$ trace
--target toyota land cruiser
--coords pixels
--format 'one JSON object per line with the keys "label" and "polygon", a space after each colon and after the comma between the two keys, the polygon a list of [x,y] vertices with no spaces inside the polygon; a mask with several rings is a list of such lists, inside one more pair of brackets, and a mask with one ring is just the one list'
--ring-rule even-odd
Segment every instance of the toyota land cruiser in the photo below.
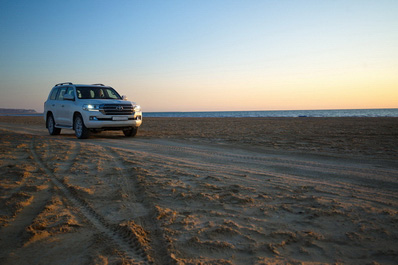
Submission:
{"label": "toyota land cruiser", "polygon": [[125,96],[121,97],[112,87],[101,84],[87,85],[81,85],[68,82],[56,84],[52,89],[47,100],[44,104],[44,117],[48,131],[50,135],[59,135],[62,128],[73,129],[77,138],[81,139],[88,138],[91,132],[99,132],[105,130],[122,130],[125,136],[135,136],[142,121],[142,112],[140,106],[133,102],[127,101]]}

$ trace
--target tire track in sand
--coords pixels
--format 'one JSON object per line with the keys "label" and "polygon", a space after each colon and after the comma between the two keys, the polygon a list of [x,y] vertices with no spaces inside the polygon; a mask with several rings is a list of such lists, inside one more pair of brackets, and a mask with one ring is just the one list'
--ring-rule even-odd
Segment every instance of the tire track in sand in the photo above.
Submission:
{"label": "tire track in sand", "polygon": [[136,145],[141,145],[152,146],[153,148],[166,150],[168,153],[172,150],[189,154],[194,154],[204,157],[210,156],[232,161],[254,161],[267,164],[269,166],[291,167],[296,169],[300,169],[317,172],[324,172],[326,169],[335,172],[338,174],[343,174],[352,176],[365,177],[369,175],[369,173],[376,175],[378,179],[388,178],[388,180],[395,179],[390,176],[392,175],[396,175],[398,171],[391,169],[380,169],[368,168],[364,169],[358,166],[340,165],[342,164],[337,165],[321,162],[303,160],[295,158],[277,157],[261,154],[237,154],[229,152],[212,151],[189,147],[176,145],[170,145],[146,142],[142,143],[135,142]]}
{"label": "tire track in sand", "polygon": [[68,152],[63,163],[58,166],[60,167],[58,167],[60,171],[58,172],[63,173],[64,173],[70,170],[74,163],[81,150],[81,146],[80,143],[76,142],[72,142],[71,144],[72,146],[72,150],[68,150],[70,151]]}
{"label": "tire track in sand", "polygon": [[136,208],[138,203],[138,209],[146,208],[146,214],[139,217],[140,222],[145,229],[145,230],[150,231],[149,234],[152,251],[151,256],[154,258],[155,264],[176,264],[172,259],[168,250],[168,244],[164,237],[163,232],[159,224],[155,221],[159,213],[154,205],[150,200],[145,192],[145,188],[141,187],[139,180],[137,178],[136,174],[129,173],[127,168],[124,163],[125,161],[117,151],[113,148],[107,148],[107,153],[111,155],[116,166],[120,169],[121,183],[123,189],[129,196],[132,205],[132,209]]}
{"label": "tire track in sand", "polygon": [[[51,197],[51,188],[47,188],[42,190],[35,193],[32,202],[28,205],[20,212],[18,214],[13,221],[9,223],[6,227],[2,228],[0,239],[0,250],[1,248],[3,253],[10,255],[12,250],[18,249],[23,243],[20,236],[15,236],[16,232],[14,231],[18,231],[17,234],[22,234],[28,226],[32,224],[33,221],[37,216],[40,212],[42,212],[45,206],[48,202]],[[7,256],[0,257],[0,263],[6,263]]]}
{"label": "tire track in sand", "polygon": [[[298,182],[302,185],[318,185],[318,187],[323,187],[325,191],[331,192],[332,189],[345,190],[349,197],[353,189],[361,191],[362,195],[357,194],[362,198],[372,202],[372,198],[381,198],[386,197],[390,198],[386,201],[374,200],[375,203],[388,204],[392,201],[396,200],[396,193],[393,191],[384,191],[381,195],[378,190],[371,186],[363,185],[365,183],[350,183],[340,176],[340,171],[336,170],[334,166],[330,167],[321,163],[316,164],[316,171],[321,169],[324,165],[324,174],[327,173],[331,176],[335,176],[335,178],[314,178],[307,174],[301,176],[296,173],[298,169],[304,169],[299,166],[291,166],[290,171],[294,171],[293,174],[285,169],[281,171],[270,171],[263,167],[264,164],[260,163],[254,165],[250,164],[243,165],[248,157],[246,156],[242,157],[228,153],[218,152],[205,153],[203,150],[198,150],[190,148],[171,146],[171,149],[178,150],[185,155],[174,156],[170,154],[169,145],[149,144],[161,150],[169,151],[167,156],[160,152],[137,150],[119,146],[111,146],[114,148],[121,151],[137,155],[138,154],[146,155],[152,158],[154,163],[161,164],[165,167],[170,167],[172,163],[181,170],[182,167],[206,168],[206,172],[217,172],[222,168],[231,176],[246,175],[245,182],[251,181],[254,186],[264,177],[271,178],[274,184],[290,186],[291,182]],[[192,154],[200,155],[205,155],[205,159],[201,160],[198,165],[197,160],[189,159]],[[349,167],[353,170],[363,170],[360,168]],[[260,179],[252,175],[262,176]],[[265,164],[267,167],[271,164],[270,162]],[[369,177],[364,175],[364,179],[368,179]],[[349,176],[354,173],[349,171]],[[390,184],[396,184],[395,180]],[[285,162],[292,162],[285,159]],[[222,159],[217,161],[217,157]],[[110,146],[105,144],[101,146]],[[228,162],[226,165],[222,162]],[[243,163],[238,165],[235,163]]]}
{"label": "tire track in sand", "polygon": [[[33,198],[32,201],[21,210],[11,222],[6,226],[1,229],[0,238],[0,245],[1,253],[3,253],[0,257],[0,264],[4,263],[8,263],[7,261],[12,255],[12,251],[19,248],[23,243],[20,236],[15,236],[15,234],[22,234],[25,230],[33,221],[37,216],[44,208],[48,201],[51,197],[53,189],[52,185],[50,185],[45,188],[35,191],[33,190],[30,192]],[[21,190],[27,188],[24,184],[28,181],[25,178],[18,188],[14,190],[12,194],[15,194]],[[42,184],[47,181],[45,177],[41,177],[37,180]],[[30,143],[30,150],[32,150],[34,141],[33,138]],[[33,182],[32,177],[30,177],[28,182]]]}
{"label": "tire track in sand", "polygon": [[[58,187],[61,192],[81,213],[88,221],[94,227],[113,242],[114,246],[128,257],[135,264],[153,264],[153,262],[149,260],[147,255],[140,245],[137,239],[133,233],[127,230],[108,223],[108,222],[93,209],[82,199],[77,196],[74,191],[71,190],[63,183],[58,178],[45,164],[37,153],[34,147],[35,140],[33,140],[31,144],[30,150],[36,163],[43,169],[45,173],[51,180],[54,186]],[[74,158],[73,154],[70,158]],[[72,162],[67,163],[72,165]]]}

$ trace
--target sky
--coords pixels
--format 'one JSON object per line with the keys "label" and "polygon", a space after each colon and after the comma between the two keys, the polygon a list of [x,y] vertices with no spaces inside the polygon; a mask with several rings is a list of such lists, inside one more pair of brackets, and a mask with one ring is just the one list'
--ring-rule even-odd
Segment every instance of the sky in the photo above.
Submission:
{"label": "sky", "polygon": [[26,108],[42,112],[44,103],[52,87],[59,82],[72,82],[78,84],[102,83],[114,87],[119,93],[140,104],[144,112],[173,111],[301,110],[328,109],[398,108],[398,1],[394,0],[263,0],[259,1],[211,0],[192,1],[184,0],[155,1],[151,0],[108,1],[28,0],[0,0],[0,108]]}

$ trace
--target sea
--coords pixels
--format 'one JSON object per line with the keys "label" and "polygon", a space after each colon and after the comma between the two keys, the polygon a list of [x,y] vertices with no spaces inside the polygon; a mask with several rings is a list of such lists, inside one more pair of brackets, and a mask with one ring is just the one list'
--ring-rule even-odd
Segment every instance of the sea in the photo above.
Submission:
{"label": "sea", "polygon": [[[230,117],[234,118],[255,117],[300,117],[304,118],[307,117],[398,117],[398,108],[394,108],[392,109],[357,109],[311,110],[278,110],[256,111],[219,111],[197,112],[143,112],[143,117],[180,117],[217,118]],[[0,116],[42,116],[42,113],[24,114],[12,114],[0,113]]]}
{"label": "sea", "polygon": [[299,110],[257,111],[220,111],[198,112],[144,112],[143,115],[145,117],[198,117],[205,118],[242,117],[312,117],[398,117],[398,107],[393,109],[356,109],[312,110]]}

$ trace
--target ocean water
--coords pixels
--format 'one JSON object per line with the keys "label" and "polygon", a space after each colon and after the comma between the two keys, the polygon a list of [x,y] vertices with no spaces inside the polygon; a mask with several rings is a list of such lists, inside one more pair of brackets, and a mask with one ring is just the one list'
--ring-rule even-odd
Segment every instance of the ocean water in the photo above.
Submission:
{"label": "ocean water", "polygon": [[332,110],[294,110],[272,111],[226,111],[204,112],[143,112],[144,117],[212,117],[216,118],[221,117],[398,117],[398,107],[393,109],[364,109]]}
{"label": "ocean water", "polygon": [[[308,117],[398,117],[398,107],[393,109],[359,109],[337,110],[293,110],[271,111],[224,111],[202,112],[143,112],[144,117],[203,117],[207,118],[234,117]],[[42,116],[42,113],[26,114],[11,114],[1,113],[0,116]]]}

